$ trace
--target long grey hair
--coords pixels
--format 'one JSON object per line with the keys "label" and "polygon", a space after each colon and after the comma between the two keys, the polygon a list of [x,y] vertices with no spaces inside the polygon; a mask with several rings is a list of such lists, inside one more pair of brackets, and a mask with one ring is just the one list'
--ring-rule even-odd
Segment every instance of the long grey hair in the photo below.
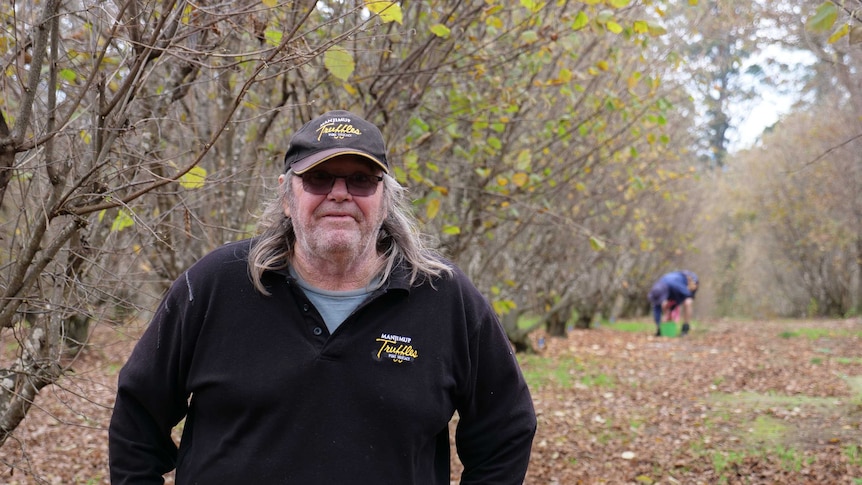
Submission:
{"label": "long grey hair", "polygon": [[[386,263],[381,275],[381,282],[388,280],[394,268],[403,261],[407,264],[411,272],[410,285],[417,284],[428,278],[452,274],[452,268],[440,259],[439,255],[427,245],[426,238],[419,230],[407,198],[406,191],[393,177],[384,174],[383,193],[383,204],[388,210],[379,232],[377,242],[378,251],[385,256]],[[260,235],[255,239],[248,256],[248,271],[255,288],[263,294],[269,296],[269,292],[261,281],[264,271],[285,269],[290,263],[296,238],[291,218],[285,215],[284,204],[292,195],[292,171],[287,171],[284,183],[280,184],[276,196],[265,205],[258,224]]]}

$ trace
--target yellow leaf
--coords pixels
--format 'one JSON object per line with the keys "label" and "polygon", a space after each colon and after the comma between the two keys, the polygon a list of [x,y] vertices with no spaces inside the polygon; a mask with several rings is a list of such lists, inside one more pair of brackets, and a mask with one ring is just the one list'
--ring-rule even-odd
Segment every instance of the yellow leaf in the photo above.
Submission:
{"label": "yellow leaf", "polygon": [[179,182],[181,186],[187,189],[197,189],[203,187],[207,176],[207,172],[203,167],[196,166],[180,177]]}
{"label": "yellow leaf", "polygon": [[365,4],[369,11],[379,16],[381,20],[387,23],[394,21],[402,25],[403,15],[401,7],[398,3],[389,1],[371,0],[365,0]]}
{"label": "yellow leaf", "polygon": [[609,65],[607,61],[602,60],[597,63],[597,67],[604,71],[610,70],[609,69]]}
{"label": "yellow leaf", "polygon": [[849,24],[844,24],[841,28],[837,29],[828,39],[827,41],[830,45],[836,42],[836,41],[849,34],[850,31]]}
{"label": "yellow leaf", "polygon": [[503,27],[503,22],[499,17],[495,16],[491,16],[486,19],[486,24],[490,27],[498,28],[498,29]]}
{"label": "yellow leaf", "polygon": [[181,17],[181,21],[183,25],[188,25],[191,19],[191,13],[193,9],[193,5],[187,5],[184,9]]}
{"label": "yellow leaf", "polygon": [[528,175],[523,172],[518,172],[512,176],[512,182],[518,187],[523,187],[528,181]]}
{"label": "yellow leaf", "polygon": [[276,7],[277,3],[278,5],[278,0],[262,0],[262,4],[267,7],[270,8]]}
{"label": "yellow leaf", "polygon": [[446,39],[450,37],[451,31],[449,28],[442,24],[437,24],[431,26],[430,30],[437,36]]}
{"label": "yellow leaf", "polygon": [[438,213],[440,208],[440,199],[432,199],[428,204],[426,211],[426,215],[427,219],[434,219]]}
{"label": "yellow leaf", "polygon": [[508,184],[508,180],[504,177],[500,176],[498,177],[497,178],[497,184],[502,187],[502,186],[506,186]]}
{"label": "yellow leaf", "polygon": [[324,53],[324,64],[327,70],[334,76],[342,81],[346,81],[351,75],[355,68],[354,58],[350,52],[339,46],[333,46]]}

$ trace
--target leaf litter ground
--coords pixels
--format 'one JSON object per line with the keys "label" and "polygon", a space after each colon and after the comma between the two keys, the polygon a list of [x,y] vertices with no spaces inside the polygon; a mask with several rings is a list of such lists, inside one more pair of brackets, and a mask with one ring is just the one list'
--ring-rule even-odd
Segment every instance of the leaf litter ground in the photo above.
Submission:
{"label": "leaf litter ground", "polygon": [[[759,484],[862,483],[862,320],[708,322],[696,326],[692,334],[681,338],[653,337],[650,331],[629,332],[607,327],[569,332],[566,338],[543,338],[545,345],[537,354],[520,356],[522,367],[532,390],[539,423],[526,484]],[[98,327],[88,347],[73,363],[74,373],[41,393],[25,421],[0,450],[0,484],[107,484],[107,430],[117,374],[141,328]],[[453,450],[453,483],[457,483],[460,467]]]}

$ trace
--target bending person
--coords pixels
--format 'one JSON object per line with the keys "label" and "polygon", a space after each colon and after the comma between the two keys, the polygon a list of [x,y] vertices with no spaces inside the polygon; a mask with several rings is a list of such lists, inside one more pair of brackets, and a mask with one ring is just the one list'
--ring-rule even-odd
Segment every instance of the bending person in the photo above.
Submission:
{"label": "bending person", "polygon": [[689,332],[690,328],[689,322],[693,314],[693,301],[699,285],[699,281],[697,275],[691,271],[683,270],[668,273],[661,276],[653,285],[648,295],[648,299],[652,307],[654,319],[657,328],[655,336],[660,336],[660,325],[662,321],[673,321],[677,323],[681,312],[683,320],[681,334],[685,335]]}

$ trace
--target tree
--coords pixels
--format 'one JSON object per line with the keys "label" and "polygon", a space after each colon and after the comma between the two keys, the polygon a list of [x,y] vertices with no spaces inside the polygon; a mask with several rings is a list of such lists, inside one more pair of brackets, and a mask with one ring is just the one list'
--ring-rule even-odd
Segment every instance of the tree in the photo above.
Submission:
{"label": "tree", "polygon": [[[0,35],[5,84],[0,117],[0,331],[9,344],[0,364],[4,377],[0,395],[0,445],[8,438],[44,385],[61,385],[70,354],[85,349],[90,324],[122,324],[129,318],[145,318],[167,285],[203,253],[225,242],[254,234],[254,212],[262,193],[261,180],[272,181],[281,170],[286,135],[322,110],[336,107],[357,110],[382,127],[393,155],[395,175],[413,190],[417,209],[430,231],[441,234],[441,249],[472,275],[502,316],[510,310],[542,312],[555,295],[574,295],[563,312],[586,315],[606,308],[633,269],[658,258],[650,251],[657,232],[643,226],[657,219],[672,182],[688,178],[678,152],[685,143],[670,138],[676,103],[685,101],[678,84],[664,83],[666,46],[657,41],[663,30],[648,10],[624,0],[577,3],[442,1],[404,3],[323,1],[285,5],[256,0],[227,2],[49,1],[0,7],[12,22]],[[638,211],[641,203],[656,208],[655,214]],[[623,248],[636,241],[643,254]],[[535,243],[554,251],[530,251]]]}
{"label": "tree", "polygon": [[[210,5],[181,2],[48,2],[14,6],[14,28],[3,32],[5,96],[0,134],[0,209],[3,245],[0,272],[0,328],[14,350],[3,361],[3,385],[0,389],[0,445],[25,415],[38,391],[62,377],[70,353],[82,348],[91,321],[120,323],[132,312],[149,307],[168,282],[206,249],[252,232],[251,212],[257,201],[257,178],[267,166],[279,168],[280,128],[274,121],[296,93],[287,89],[285,74],[301,70],[347,36],[366,40],[370,34],[362,31],[378,17],[360,16],[348,27],[322,5],[274,11],[254,1]],[[338,36],[313,38],[301,30],[323,31],[339,25]]]}

